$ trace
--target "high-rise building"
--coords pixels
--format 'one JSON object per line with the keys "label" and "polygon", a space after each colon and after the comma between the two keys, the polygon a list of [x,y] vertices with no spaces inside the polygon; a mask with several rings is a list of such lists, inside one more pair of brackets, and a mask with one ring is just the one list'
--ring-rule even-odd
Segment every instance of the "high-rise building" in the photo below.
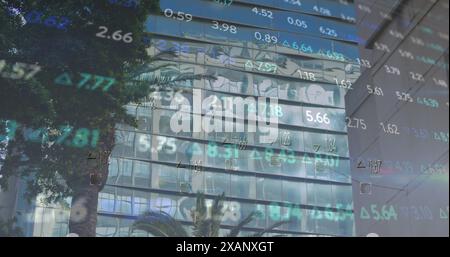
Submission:
{"label": "high-rise building", "polygon": [[[161,87],[143,103],[127,105],[127,111],[138,119],[138,128],[117,125],[116,146],[110,160],[110,169],[107,184],[99,197],[97,232],[98,236],[128,236],[130,226],[136,217],[147,210],[161,210],[171,215],[188,227],[192,225],[191,209],[195,207],[196,192],[201,192],[211,199],[225,192],[226,197],[221,235],[225,235],[227,230],[255,210],[258,216],[244,228],[249,233],[264,229],[281,220],[292,220],[269,233],[294,236],[311,235],[350,236],[354,234],[352,191],[344,96],[351,89],[360,72],[355,22],[354,4],[348,1],[308,0],[243,0],[237,1],[161,0],[161,13],[150,16],[146,25],[148,54],[158,57],[139,73],[139,79],[160,82]],[[221,119],[222,123],[245,127],[245,131],[232,132],[196,130],[196,119],[212,117],[211,109],[224,108],[223,114],[233,110],[233,103],[245,99],[245,112],[234,116],[234,120]],[[274,140],[260,140],[268,135],[260,126],[252,131],[252,123],[261,117],[275,118],[276,136],[268,136]],[[176,117],[176,121],[188,124],[190,129],[177,133],[171,123]],[[265,97],[268,101],[261,103],[258,97]],[[274,105],[267,99],[278,99]]]}
{"label": "high-rise building", "polygon": [[349,137],[350,153],[352,157],[352,177],[354,181],[354,197],[356,236],[362,236],[373,233],[383,236],[448,236],[449,232],[448,220],[449,184],[448,174],[449,166],[448,146],[449,140],[449,128],[448,117],[449,113],[448,64],[449,29],[448,16],[449,2],[445,0],[415,1],[375,1],[357,0],[355,4],[357,12],[357,27],[361,38],[360,51],[362,73],[353,90],[346,95],[347,112],[350,117]]}

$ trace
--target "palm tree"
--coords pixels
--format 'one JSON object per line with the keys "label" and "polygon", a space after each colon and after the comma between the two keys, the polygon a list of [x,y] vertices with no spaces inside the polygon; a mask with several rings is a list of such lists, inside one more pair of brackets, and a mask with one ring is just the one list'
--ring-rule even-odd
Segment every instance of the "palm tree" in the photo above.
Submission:
{"label": "palm tree", "polygon": [[[221,194],[215,198],[210,211],[210,218],[208,218],[208,208],[207,208],[205,195],[201,193],[197,193],[196,208],[191,211],[191,215],[193,223],[193,228],[192,237],[218,237],[221,223],[222,223],[223,213],[222,211],[225,194]],[[184,228],[181,223],[165,212],[163,211],[148,211],[139,216],[138,219],[131,225],[129,235],[130,235],[136,230],[140,230],[159,237],[188,237],[189,233]],[[227,236],[228,237],[237,237],[243,228],[252,221],[259,214],[256,212],[251,212],[247,217],[243,219],[235,226],[231,229]],[[282,220],[261,231],[248,235],[251,237],[260,237],[278,227],[290,221],[288,220]]]}

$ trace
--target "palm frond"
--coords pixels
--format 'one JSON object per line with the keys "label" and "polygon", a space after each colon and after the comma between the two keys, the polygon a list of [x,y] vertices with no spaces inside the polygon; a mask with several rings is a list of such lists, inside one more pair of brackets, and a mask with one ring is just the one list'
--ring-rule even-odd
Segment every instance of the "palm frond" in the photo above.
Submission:
{"label": "palm frond", "polygon": [[256,212],[253,211],[244,219],[240,221],[238,225],[233,228],[227,236],[228,237],[237,237],[244,226],[253,221],[254,217],[256,213]]}
{"label": "palm frond", "polygon": [[223,208],[223,202],[225,198],[225,194],[223,192],[222,194],[216,197],[214,201],[213,205],[211,209],[211,227],[209,235],[211,237],[216,237],[219,235],[220,227],[222,220],[224,214],[222,210]]}
{"label": "palm frond", "polygon": [[212,75],[204,74],[199,74],[185,73],[181,73],[176,77],[171,80],[171,83],[183,81],[192,80],[199,80],[203,79],[210,80],[217,80],[217,77]]}
{"label": "palm frond", "polygon": [[167,51],[163,51],[156,54],[147,59],[146,63],[142,65],[139,67],[133,67],[133,71],[129,71],[129,78],[134,78],[142,74],[152,72],[165,67],[172,66],[175,64],[169,63],[157,65],[151,65],[149,64],[153,64],[158,61],[166,59],[172,59],[176,57],[177,57],[177,53],[174,51],[169,50]]}
{"label": "palm frond", "polygon": [[213,204],[211,211],[211,215],[213,218],[214,219],[218,216],[223,216],[223,211],[222,213],[223,206],[223,202],[225,198],[225,194],[223,192],[222,194],[216,197]]}
{"label": "palm frond", "polygon": [[197,193],[196,208],[191,213],[192,218],[193,222],[193,235],[196,237],[205,237],[209,235],[209,227],[210,229],[209,221],[205,218],[207,218],[207,209],[206,204],[205,195],[199,192]]}

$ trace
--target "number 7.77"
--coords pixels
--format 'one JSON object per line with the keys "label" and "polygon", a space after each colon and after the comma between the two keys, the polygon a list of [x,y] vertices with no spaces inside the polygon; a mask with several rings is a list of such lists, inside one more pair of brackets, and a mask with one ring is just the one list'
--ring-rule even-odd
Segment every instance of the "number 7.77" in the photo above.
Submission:
{"label": "number 7.77", "polygon": [[[115,84],[116,80],[113,78],[94,75],[94,76],[96,83],[89,89],[93,90],[97,89],[106,79],[107,83],[105,86],[103,86],[103,90],[104,92],[108,91],[110,87],[114,84]],[[92,77],[93,75],[86,73],[80,73],[81,77],[82,75],[82,80],[78,83],[77,87],[80,88],[84,86]]]}
{"label": "number 7.77", "polygon": [[103,91],[105,92],[109,90],[111,86],[115,84],[116,80],[113,78],[107,77],[105,77],[103,78],[109,82],[103,87]]}

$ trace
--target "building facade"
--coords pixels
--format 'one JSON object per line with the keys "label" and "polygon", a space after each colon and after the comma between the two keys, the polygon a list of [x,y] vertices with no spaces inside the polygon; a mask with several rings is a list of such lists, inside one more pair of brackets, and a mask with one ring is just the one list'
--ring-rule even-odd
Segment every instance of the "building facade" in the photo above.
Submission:
{"label": "building facade", "polygon": [[[195,206],[197,192],[205,193],[211,204],[213,198],[223,193],[226,197],[223,210],[224,214],[220,235],[226,235],[227,231],[253,212],[258,214],[240,235],[245,235],[262,230],[281,220],[291,220],[266,235],[303,236],[354,236],[353,196],[349,149],[348,145],[345,94],[356,89],[353,85],[360,75],[361,60],[358,54],[355,7],[351,1],[311,0],[160,0],[161,12],[149,17],[146,26],[147,37],[145,41],[149,55],[158,57],[143,70],[138,72],[137,78],[160,83],[160,87],[142,103],[131,103],[125,107],[138,121],[138,128],[117,125],[116,146],[111,157],[107,184],[99,195],[97,236],[129,236],[129,228],[137,216],[148,210],[166,212],[184,224],[188,230],[192,225],[191,211]],[[27,236],[65,236],[68,232],[69,209],[55,205],[51,206],[43,204],[40,196],[30,205],[24,199],[25,181],[15,181],[9,193],[0,193],[1,204],[8,212],[5,217],[17,215],[19,225]],[[222,125],[237,128],[232,132],[218,129],[214,131],[195,131],[195,119],[216,116],[211,110],[219,106],[223,109]],[[190,131],[177,132],[171,122],[178,117],[177,121],[189,125]],[[226,115],[242,99],[244,110],[234,113],[230,121]],[[271,120],[269,128],[253,128],[252,123],[261,120]]]}
{"label": "building facade", "polygon": [[[143,103],[127,105],[127,111],[138,119],[138,129],[118,124],[116,138],[117,144],[111,157],[107,185],[99,196],[97,236],[128,236],[130,226],[137,216],[147,210],[164,211],[177,219],[188,228],[192,225],[191,211],[195,206],[197,192],[201,192],[211,199],[224,192],[225,198],[221,236],[253,211],[259,213],[241,235],[261,230],[281,220],[291,220],[267,235],[278,234],[290,236],[350,236],[354,234],[353,204],[344,97],[347,91],[353,90],[353,85],[360,73],[356,32],[354,4],[346,1],[301,1],[245,0],[239,1],[161,0],[161,13],[150,16],[146,24],[148,55],[159,57],[138,75],[141,80],[160,81],[161,86]],[[195,117],[209,117],[213,114],[208,106],[222,107],[226,111],[234,108],[226,99],[246,99],[245,111],[230,121],[223,120],[223,124],[246,128],[245,132],[195,131],[175,132],[170,122],[176,117],[193,129]],[[268,134],[261,130],[248,130],[256,117],[275,118],[276,136],[269,141],[260,139]],[[278,100],[275,104],[251,102],[259,97]]]}

